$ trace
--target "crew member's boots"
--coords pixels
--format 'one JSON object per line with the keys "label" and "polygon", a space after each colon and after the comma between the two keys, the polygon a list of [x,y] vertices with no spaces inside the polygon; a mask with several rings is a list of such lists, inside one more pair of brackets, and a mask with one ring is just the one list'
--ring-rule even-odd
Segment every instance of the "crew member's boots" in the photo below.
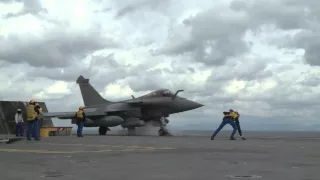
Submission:
{"label": "crew member's boots", "polygon": [[211,138],[211,140],[214,140],[215,136],[212,135]]}
{"label": "crew member's boots", "polygon": [[246,138],[245,137],[241,137],[242,140],[246,140]]}
{"label": "crew member's boots", "polygon": [[237,140],[233,137],[230,137],[230,140]]}

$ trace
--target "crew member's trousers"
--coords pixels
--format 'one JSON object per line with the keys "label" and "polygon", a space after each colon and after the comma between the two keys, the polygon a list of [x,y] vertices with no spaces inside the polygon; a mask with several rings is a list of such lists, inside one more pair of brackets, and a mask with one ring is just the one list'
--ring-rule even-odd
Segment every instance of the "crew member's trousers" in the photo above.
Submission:
{"label": "crew member's trousers", "polygon": [[235,121],[236,123],[239,135],[242,136],[242,133],[239,120],[237,118]]}
{"label": "crew member's trousers", "polygon": [[34,136],[34,139],[37,139],[35,140],[39,139],[39,134],[37,130],[38,128],[38,123],[37,119],[29,121],[28,120],[28,125],[27,138],[29,139],[31,138],[31,134],[35,135]]}
{"label": "crew member's trousers", "polygon": [[16,125],[16,136],[20,136],[18,135],[23,136],[24,131],[23,128],[23,123],[22,122],[18,122]]}
{"label": "crew member's trousers", "polygon": [[230,124],[233,128],[233,130],[231,136],[231,137],[235,137],[234,136],[237,131],[237,126],[235,122],[231,117],[226,117],[228,118],[224,118],[220,125],[214,132],[212,136],[215,137],[221,130],[226,124]]}
{"label": "crew member's trousers", "polygon": [[84,124],[83,122],[78,122],[77,125],[78,126],[77,131],[77,135],[78,137],[82,136],[82,132]]}
{"label": "crew member's trousers", "polygon": [[37,138],[35,137],[39,138],[40,130],[40,120],[39,119],[35,119],[34,126],[34,130],[32,132],[32,137],[34,137]]}

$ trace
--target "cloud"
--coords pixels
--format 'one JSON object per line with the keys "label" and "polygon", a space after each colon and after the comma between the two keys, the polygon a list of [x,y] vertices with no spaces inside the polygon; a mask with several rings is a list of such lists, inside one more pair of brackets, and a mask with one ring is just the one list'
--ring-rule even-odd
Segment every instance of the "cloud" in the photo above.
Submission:
{"label": "cloud", "polygon": [[[173,36],[165,46],[156,52],[160,54],[177,55],[187,53],[197,61],[199,61],[209,65],[223,65],[228,58],[241,55],[248,50],[248,44],[243,39],[246,32],[249,19],[244,13],[238,13],[229,9],[228,7],[223,6],[219,6],[200,13],[183,21],[183,24],[188,30],[184,32],[189,34],[184,37],[178,38]],[[180,32],[172,32],[178,34]]]}
{"label": "cloud", "polygon": [[160,11],[166,8],[172,1],[170,0],[155,0],[151,1],[147,0],[138,0],[134,1],[127,1],[117,2],[117,6],[119,6],[121,7],[117,10],[116,15],[115,17],[118,18],[131,14],[138,11],[143,11],[146,9],[148,9],[154,11],[160,10]]}
{"label": "cloud", "polygon": [[44,7],[43,9],[41,2],[37,0],[2,0],[0,2],[5,3],[21,3],[23,4],[23,8],[20,11],[13,13],[10,12],[10,13],[5,14],[4,18],[12,18],[25,15],[28,14],[39,15],[39,13],[43,12],[47,13],[47,11]]}
{"label": "cloud", "polygon": [[320,64],[320,54],[318,50],[320,47],[319,35],[320,29],[311,30],[302,32],[296,35],[296,36],[293,42],[293,46],[304,49],[305,51],[304,57],[305,57],[306,62],[310,64],[311,65],[319,66]]}
{"label": "cloud", "polygon": [[71,1],[63,4],[57,1],[2,1],[0,5],[1,14],[0,27],[0,100],[18,100],[27,101],[32,98],[41,101],[45,101],[50,111],[75,111],[83,102],[79,88],[75,81],[79,75],[90,78],[90,82],[104,98],[113,101],[131,99],[131,95],[137,97],[160,88],[167,88],[174,92],[180,89],[186,90],[179,95],[206,105],[195,110],[170,116],[170,124],[184,129],[200,128],[204,129],[213,128],[221,122],[221,112],[233,108],[240,112],[244,129],[260,129],[262,124],[264,129],[316,129],[320,127],[317,121],[317,111],[320,106],[317,101],[320,97],[319,84],[320,71],[318,50],[319,46],[318,39],[320,9],[317,2],[291,0],[253,1],[233,0],[220,2],[208,1],[147,1],[143,0],[127,1]]}
{"label": "cloud", "polygon": [[311,65],[320,65],[320,61],[318,60],[320,56],[316,49],[319,49],[320,45],[318,40],[320,27],[319,21],[316,17],[320,16],[320,12],[318,7],[319,3],[310,1],[302,2],[297,0],[267,1],[250,1],[236,0],[231,4],[231,8],[237,11],[246,12],[250,17],[251,26],[261,25],[262,23],[267,24],[274,24],[277,28],[290,31],[299,30],[293,38],[291,42],[287,46],[295,48],[301,48],[305,50],[304,57],[305,61]]}
{"label": "cloud", "polygon": [[94,31],[83,33],[72,32],[72,33],[63,31],[53,32],[46,34],[39,38],[34,35],[31,35],[23,37],[10,36],[2,41],[1,45],[0,56],[1,59],[15,63],[27,62],[30,65],[36,67],[48,67],[46,68],[63,67],[69,65],[72,63],[84,58],[88,55],[98,50],[110,47],[116,47],[116,43],[109,39],[100,36],[100,31]]}

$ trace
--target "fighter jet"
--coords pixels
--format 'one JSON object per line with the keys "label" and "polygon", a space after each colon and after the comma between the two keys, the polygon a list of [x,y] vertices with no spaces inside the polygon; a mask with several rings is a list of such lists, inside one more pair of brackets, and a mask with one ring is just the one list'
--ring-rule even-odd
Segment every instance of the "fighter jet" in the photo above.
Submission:
{"label": "fighter jet", "polygon": [[[87,117],[84,127],[99,127],[99,135],[106,135],[107,131],[110,131],[109,127],[121,126],[128,130],[128,135],[135,135],[135,128],[145,126],[150,122],[153,126],[160,127],[158,134],[160,136],[168,136],[172,135],[166,127],[169,122],[168,117],[172,114],[178,113],[195,109],[204,106],[201,104],[178,96],[178,93],[184,90],[178,90],[174,93],[167,89],[160,89],[139,97],[134,97],[132,94],[132,99],[124,100],[125,101],[112,102],[105,99],[93,88],[89,82],[89,79],[85,79],[83,76],[79,76],[76,82],[79,84],[80,89],[84,103],[84,111]],[[52,112],[44,113],[44,117],[56,117],[60,119],[72,119],[71,123],[75,125],[75,111],[70,112]]]}

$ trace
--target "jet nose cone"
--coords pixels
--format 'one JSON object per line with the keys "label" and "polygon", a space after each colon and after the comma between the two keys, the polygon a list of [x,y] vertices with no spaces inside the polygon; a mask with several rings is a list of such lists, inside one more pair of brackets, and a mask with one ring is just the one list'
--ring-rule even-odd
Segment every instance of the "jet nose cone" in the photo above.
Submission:
{"label": "jet nose cone", "polygon": [[196,107],[197,108],[204,106],[203,104],[195,102],[197,104]]}
{"label": "jet nose cone", "polygon": [[175,109],[174,112],[176,112],[174,113],[187,111],[191,110],[196,109],[200,107],[204,106],[204,105],[194,101],[189,100],[185,98],[178,98],[174,100],[174,102],[171,107],[173,108],[171,109]]}
{"label": "jet nose cone", "polygon": [[203,106],[205,105],[192,101],[187,101],[189,102],[185,103],[185,108],[189,110],[190,110],[202,107]]}
{"label": "jet nose cone", "polygon": [[194,101],[192,106],[195,107],[193,109],[199,108],[205,105],[195,102]]}

